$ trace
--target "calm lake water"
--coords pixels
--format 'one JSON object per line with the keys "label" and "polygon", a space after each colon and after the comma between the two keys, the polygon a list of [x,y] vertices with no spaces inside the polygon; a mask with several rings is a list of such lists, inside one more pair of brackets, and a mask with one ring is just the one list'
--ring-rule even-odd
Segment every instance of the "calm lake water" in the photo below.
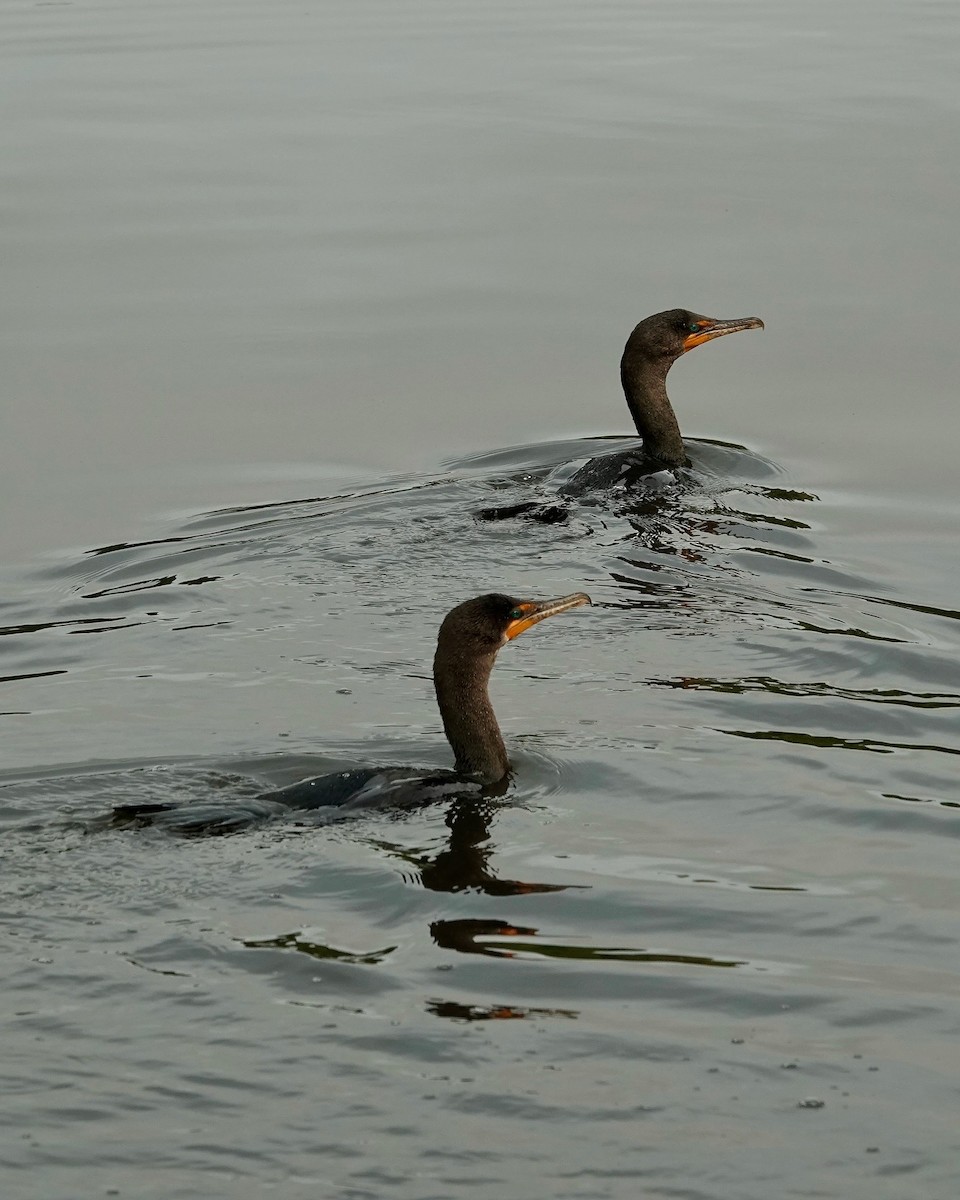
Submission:
{"label": "calm lake water", "polygon": [[[0,9],[0,338],[2,342],[0,803],[3,1009],[2,1195],[15,1199],[303,1197],[359,1200],[953,1198],[960,1180],[960,795],[956,305],[960,9],[946,2],[813,4],[444,3],[80,0]],[[541,597],[586,589],[596,604],[548,623],[503,650],[491,689],[518,772],[506,798],[312,826],[279,822],[227,838],[180,840],[157,830],[103,830],[96,819],[117,803],[238,796],[349,764],[450,764],[428,676],[439,618],[455,601],[489,589]],[[534,498],[551,504],[572,467],[630,432],[616,369],[626,334],[646,314],[679,304],[723,318],[759,314],[768,328],[685,356],[668,381],[695,465],[679,482],[659,476],[642,497],[569,500],[561,523],[477,520],[479,509]]]}

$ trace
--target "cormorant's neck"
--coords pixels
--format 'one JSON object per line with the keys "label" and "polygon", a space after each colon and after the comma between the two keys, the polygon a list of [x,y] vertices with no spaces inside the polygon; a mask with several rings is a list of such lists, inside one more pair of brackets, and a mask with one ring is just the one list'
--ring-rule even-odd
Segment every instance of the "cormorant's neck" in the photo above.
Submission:
{"label": "cormorant's neck", "polygon": [[651,457],[671,466],[683,466],[689,463],[684,447],[678,423],[666,391],[665,378],[672,361],[652,361],[646,358],[634,357],[625,351],[621,364],[621,378],[627,404],[639,433],[643,439],[644,451]]}
{"label": "cormorant's neck", "polygon": [[456,772],[478,776],[486,783],[498,782],[508,774],[510,766],[503,740],[488,694],[488,680],[496,654],[479,657],[454,647],[438,647],[434,662],[434,683],[445,732],[454,752]]}

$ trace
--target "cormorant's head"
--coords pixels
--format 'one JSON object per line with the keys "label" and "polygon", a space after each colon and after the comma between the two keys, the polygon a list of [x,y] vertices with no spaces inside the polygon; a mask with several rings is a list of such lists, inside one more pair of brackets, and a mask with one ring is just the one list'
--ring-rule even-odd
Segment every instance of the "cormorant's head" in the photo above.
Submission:
{"label": "cormorant's head", "polygon": [[443,620],[438,637],[438,649],[484,655],[494,654],[504,644],[535,624],[549,617],[592,602],[586,593],[577,593],[550,600],[521,600],[502,594],[490,593],[469,600],[453,608]]}
{"label": "cormorant's head", "polygon": [[664,362],[667,366],[684,353],[705,342],[724,335],[744,330],[764,327],[763,322],[755,317],[727,320],[717,320],[682,309],[674,309],[652,315],[638,324],[627,341],[624,358],[628,356]]}

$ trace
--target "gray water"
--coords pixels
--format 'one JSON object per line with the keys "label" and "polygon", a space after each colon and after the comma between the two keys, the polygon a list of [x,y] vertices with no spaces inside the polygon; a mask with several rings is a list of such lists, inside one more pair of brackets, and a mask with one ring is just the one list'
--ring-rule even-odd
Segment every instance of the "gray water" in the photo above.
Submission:
{"label": "gray water", "polygon": [[[425,1200],[832,1197],[948,1200],[960,1179],[958,639],[955,304],[959,14],[947,3],[676,4],[190,3],[129,3],[9,4],[0,11],[0,330],[4,403],[0,462],[3,1003],[2,1195],[13,1198],[309,1196]],[[595,604],[542,625],[502,651],[491,690],[517,770],[508,796],[315,826],[290,820],[211,840],[101,827],[114,803],[230,798],[356,763],[450,765],[428,674],[439,618],[458,599],[492,588],[538,597],[586,589]],[[682,359],[668,379],[695,467],[679,484],[660,476],[642,497],[569,500],[565,522],[478,521],[480,509],[535,498],[549,505],[572,468],[630,431],[616,372],[625,335],[647,313],[678,304],[725,318],[758,313],[767,331],[724,339]]]}

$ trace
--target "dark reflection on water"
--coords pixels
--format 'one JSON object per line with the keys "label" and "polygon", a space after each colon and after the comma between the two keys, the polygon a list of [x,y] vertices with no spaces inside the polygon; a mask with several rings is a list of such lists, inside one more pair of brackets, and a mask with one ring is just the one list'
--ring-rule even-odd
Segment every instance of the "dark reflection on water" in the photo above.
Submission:
{"label": "dark reflection on water", "polygon": [[326,945],[311,939],[307,931],[299,931],[262,940],[250,939],[244,940],[242,944],[251,949],[292,949],[320,960],[330,960],[360,964],[376,965],[383,961],[398,948],[392,945],[375,951],[355,952]]}
{"label": "dark reflection on water", "polygon": [[960,749],[939,746],[935,745],[890,743],[868,740],[853,740],[830,736],[822,736],[798,732],[779,730],[749,731],[729,729],[717,731],[736,737],[778,741],[822,748],[870,751],[878,753],[892,753],[898,750],[924,750],[929,752],[949,754],[960,754]]}
{"label": "dark reflection on water", "polygon": [[434,853],[420,853],[383,841],[374,843],[382,850],[387,851],[414,868],[422,886],[430,891],[453,892],[476,890],[491,895],[501,896],[565,890],[570,885],[532,882],[497,878],[489,866],[489,858],[496,848],[492,842],[490,825],[493,811],[485,802],[467,799],[455,801],[445,814],[444,821],[449,831],[449,840],[446,846]]}
{"label": "dark reflection on water", "polygon": [[768,676],[730,680],[690,678],[675,680],[651,681],[651,686],[698,690],[732,694],[745,694],[751,692],[761,692],[781,696],[814,697],[829,697],[881,704],[900,705],[913,708],[934,709],[960,707],[960,695],[929,693],[914,694],[898,689],[862,689],[838,688],[824,682],[788,683]]}
{"label": "dark reflection on water", "polygon": [[430,935],[439,946],[461,952],[511,958],[522,956],[593,961],[616,961],[634,963],[672,964],[730,968],[749,966],[745,961],[720,960],[705,956],[674,954],[622,947],[598,946],[594,947],[537,939],[538,930],[533,927],[514,926],[506,922],[487,919],[462,919],[433,922]]}
{"label": "dark reflection on water", "polygon": [[505,1004],[497,1005],[468,1005],[455,1001],[433,1000],[426,1005],[427,1011],[438,1017],[462,1021],[513,1020],[541,1017],[554,1017],[574,1019],[579,1015],[576,1011],[568,1009],[526,1007]]}

